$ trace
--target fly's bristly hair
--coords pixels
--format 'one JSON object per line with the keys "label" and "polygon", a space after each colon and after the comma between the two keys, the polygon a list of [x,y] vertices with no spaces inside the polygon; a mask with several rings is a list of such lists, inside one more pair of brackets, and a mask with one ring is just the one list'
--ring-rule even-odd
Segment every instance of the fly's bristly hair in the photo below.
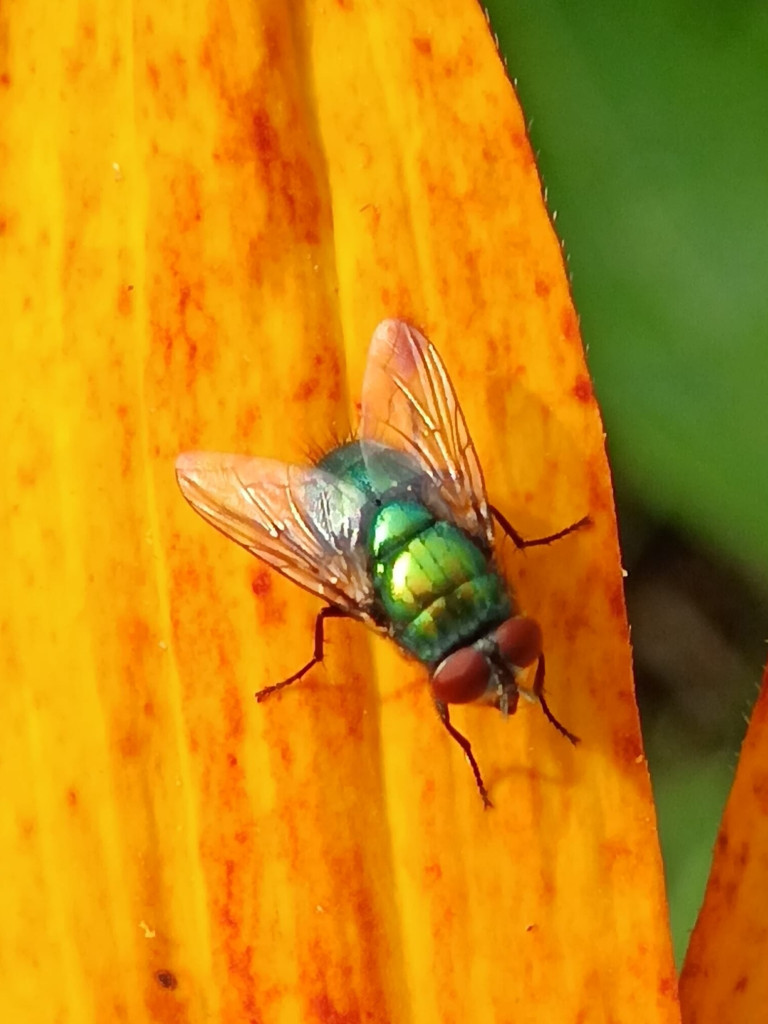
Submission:
{"label": "fly's bristly hair", "polygon": [[349,426],[342,430],[335,424],[324,425],[326,438],[324,442],[313,441],[303,446],[302,454],[309,465],[318,465],[321,460],[332,451],[349,443],[356,439],[355,434]]}

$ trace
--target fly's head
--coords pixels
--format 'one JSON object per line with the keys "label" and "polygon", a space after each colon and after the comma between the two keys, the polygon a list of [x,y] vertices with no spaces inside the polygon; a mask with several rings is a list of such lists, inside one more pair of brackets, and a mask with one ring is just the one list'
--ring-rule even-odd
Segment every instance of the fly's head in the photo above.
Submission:
{"label": "fly's head", "polygon": [[517,674],[540,659],[542,650],[542,634],[538,623],[530,618],[518,616],[509,619],[470,646],[454,651],[441,661],[430,679],[435,700],[448,704],[460,704],[478,701],[496,707],[506,716],[515,712],[520,693],[517,683]]}

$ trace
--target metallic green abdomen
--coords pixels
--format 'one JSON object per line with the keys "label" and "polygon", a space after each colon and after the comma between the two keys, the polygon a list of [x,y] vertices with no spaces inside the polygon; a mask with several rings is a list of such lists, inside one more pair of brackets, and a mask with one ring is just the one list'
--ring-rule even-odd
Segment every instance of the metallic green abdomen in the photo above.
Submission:
{"label": "metallic green abdomen", "polygon": [[510,616],[511,608],[506,587],[481,550],[463,531],[450,523],[437,519],[420,502],[392,501],[378,510],[371,524],[369,544],[373,559],[372,569],[377,595],[398,643],[426,664],[438,662],[451,650],[470,642]]}
{"label": "metallic green abdomen", "polygon": [[389,626],[394,641],[425,664],[433,666],[453,650],[471,643],[504,622],[513,613],[506,584],[493,569],[489,553],[448,520],[451,512],[415,457],[373,441],[352,441],[331,451],[319,463],[319,467],[354,485],[368,497],[370,517],[365,520],[367,547],[378,607],[377,621]]}

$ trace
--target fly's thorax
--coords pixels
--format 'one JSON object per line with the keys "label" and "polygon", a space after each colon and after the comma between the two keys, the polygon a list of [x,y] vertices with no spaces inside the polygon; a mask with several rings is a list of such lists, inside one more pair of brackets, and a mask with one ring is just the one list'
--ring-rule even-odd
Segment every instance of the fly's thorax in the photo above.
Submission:
{"label": "fly's thorax", "polygon": [[351,441],[330,451],[318,462],[318,467],[352,484],[370,498],[380,500],[393,493],[418,493],[425,478],[424,470],[409,455],[373,441]]}
{"label": "fly's thorax", "polygon": [[330,451],[319,462],[317,467],[353,486],[367,498],[368,505],[362,518],[363,533],[367,535],[376,510],[384,506],[402,501],[408,504],[417,504],[429,510],[433,519],[450,519],[451,512],[440,492],[439,488],[413,456],[372,440],[351,441]]}

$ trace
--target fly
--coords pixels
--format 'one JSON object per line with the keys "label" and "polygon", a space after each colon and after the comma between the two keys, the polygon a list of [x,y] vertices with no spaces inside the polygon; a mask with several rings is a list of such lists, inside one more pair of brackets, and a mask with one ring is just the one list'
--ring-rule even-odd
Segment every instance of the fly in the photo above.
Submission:
{"label": "fly", "polygon": [[[469,741],[450,722],[449,705],[476,702],[496,707],[505,717],[515,712],[520,696],[538,702],[550,724],[575,745],[579,740],[556,719],[544,696],[545,662],[539,623],[517,611],[513,591],[497,569],[493,522],[494,518],[519,550],[560,540],[589,521],[587,517],[549,536],[525,540],[487,499],[481,467],[449,377],[435,347],[414,328],[399,320],[384,320],[373,333],[363,385],[361,421],[355,439],[332,450],[311,467],[240,455],[195,452],[179,455],[175,472],[184,497],[205,520],[288,578],[326,602],[316,617],[313,656],[291,676],[256,693],[258,702],[299,680],[323,659],[326,620],[335,617],[350,617],[385,635],[429,670],[433,701],[442,724],[465,753],[485,807],[492,806]],[[517,680],[535,665],[532,688],[522,689]]]}

